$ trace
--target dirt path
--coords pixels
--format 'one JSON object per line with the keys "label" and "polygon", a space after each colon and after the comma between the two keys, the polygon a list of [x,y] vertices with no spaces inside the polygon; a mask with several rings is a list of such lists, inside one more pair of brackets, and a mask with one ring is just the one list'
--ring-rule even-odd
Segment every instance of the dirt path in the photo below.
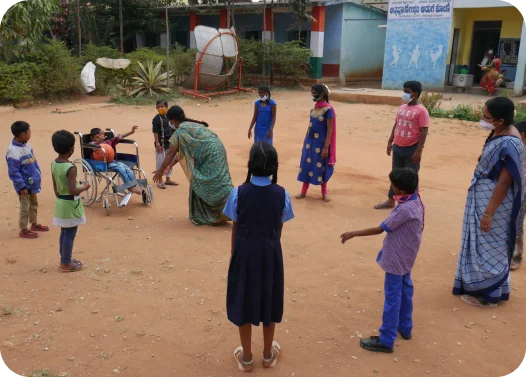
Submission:
{"label": "dirt path", "polygon": [[[293,203],[296,219],[285,226],[283,241],[286,279],[285,320],[277,329],[277,338],[285,353],[274,371],[262,371],[259,358],[262,346],[261,331],[256,331],[254,351],[259,360],[254,375],[310,377],[367,376],[503,376],[516,369],[524,357],[526,268],[513,273],[511,301],[491,311],[469,307],[451,294],[459,244],[466,191],[485,137],[475,123],[434,119],[425,151],[421,179],[427,218],[423,243],[413,274],[415,289],[414,336],[412,341],[397,340],[394,355],[371,354],[359,348],[358,337],[374,335],[380,324],[383,299],[383,272],[374,262],[383,237],[354,240],[344,247],[338,242],[342,231],[378,225],[388,213],[372,210],[373,204],[387,195],[390,160],[385,154],[386,141],[396,110],[392,107],[334,103],[338,113],[338,165],[329,187],[333,202],[324,206],[313,188],[308,199]],[[161,191],[156,188],[154,205],[146,208],[135,197],[125,209],[112,208],[111,216],[106,218],[100,203],[86,209],[88,223],[80,228],[73,255],[89,263],[88,270],[73,274],[58,274],[58,229],[54,229],[37,240],[17,239],[17,200],[3,162],[0,166],[0,188],[3,200],[0,219],[1,280],[0,307],[8,314],[0,317],[0,352],[9,367],[21,375],[46,368],[61,376],[235,376],[239,374],[231,356],[239,342],[236,328],[225,319],[225,293],[231,226],[196,228],[188,222],[187,183],[179,167],[174,176],[182,185]],[[57,105],[3,114],[0,135],[7,149],[11,122],[22,119],[32,124],[33,136],[31,142],[44,172],[43,193],[39,196],[41,223],[51,224],[54,200],[49,167],[54,155],[50,139],[56,129],[87,131],[93,127],[110,127],[126,132],[134,123],[141,127],[136,135],[145,172],[154,171],[153,140],[150,129],[155,108],[126,106],[90,108],[74,113],[52,114]],[[231,172],[236,185],[244,182],[249,146],[246,136],[253,109],[251,97],[229,97],[207,104],[182,101],[188,117],[207,120],[227,148]],[[275,142],[280,155],[280,181],[293,195],[301,188],[295,177],[311,104],[308,92],[278,92],[275,96],[279,106]]]}

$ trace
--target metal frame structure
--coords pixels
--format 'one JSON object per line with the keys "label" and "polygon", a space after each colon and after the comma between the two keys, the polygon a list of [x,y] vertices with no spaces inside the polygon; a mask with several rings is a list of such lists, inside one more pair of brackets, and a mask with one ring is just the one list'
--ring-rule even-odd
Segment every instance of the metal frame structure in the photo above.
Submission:
{"label": "metal frame structure", "polygon": [[[134,140],[125,139],[121,140],[120,144],[131,144],[135,146],[135,155],[115,152],[116,160],[126,163],[130,168],[134,174],[137,182],[129,183],[119,184],[120,178],[119,174],[113,171],[109,171],[107,167],[106,151],[98,145],[89,144],[84,141],[84,134],[78,132],[74,133],[79,136],[81,151],[81,158],[75,159],[74,164],[77,169],[77,177],[82,179],[79,179],[79,183],[90,183],[91,188],[80,196],[85,206],[90,206],[94,203],[102,202],[107,216],[108,216],[111,207],[110,198],[113,197],[117,208],[125,207],[128,203],[132,193],[125,193],[127,189],[136,184],[140,185],[144,188],[142,198],[144,204],[146,205],[153,202],[153,192],[150,184],[148,184],[145,172],[140,168],[140,164],[138,144]],[[104,161],[98,161],[92,160],[90,156],[85,155],[85,150],[102,150],[104,157]],[[107,137],[114,137],[115,133],[113,129],[107,128],[105,133]],[[105,182],[105,187],[99,195],[97,189],[103,179]],[[104,165],[105,168],[103,172],[94,164]],[[121,157],[123,160],[116,157]]]}
{"label": "metal frame structure", "polygon": [[[196,60],[194,70],[193,90],[188,90],[182,89],[181,94],[203,99],[210,100],[212,96],[232,94],[242,92],[253,92],[253,90],[244,88],[241,87],[242,81],[242,70],[243,64],[242,60],[239,56],[239,42],[235,33],[230,31],[228,32],[220,32],[208,41],[200,55]],[[213,43],[215,39],[225,35],[230,35],[236,42],[238,55],[236,60],[238,81],[237,86],[233,87],[228,86],[228,78],[221,84],[213,88],[207,88],[201,80],[200,75],[201,66],[203,63],[203,59],[207,52],[208,47]],[[214,90],[224,85],[226,90],[203,94],[199,92],[199,84],[206,90]]]}

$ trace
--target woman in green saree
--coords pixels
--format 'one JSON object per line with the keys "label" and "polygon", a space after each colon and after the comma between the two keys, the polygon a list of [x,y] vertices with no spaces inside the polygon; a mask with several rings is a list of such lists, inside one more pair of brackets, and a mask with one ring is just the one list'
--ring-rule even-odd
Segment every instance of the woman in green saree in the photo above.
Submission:
{"label": "woman in green saree", "polygon": [[172,106],[165,115],[176,129],[170,140],[171,146],[160,169],[156,171],[153,179],[156,183],[161,182],[163,171],[169,166],[173,166],[179,162],[190,184],[189,201],[189,218],[196,225],[220,225],[230,220],[222,214],[226,202],[233,188],[228,166],[225,148],[217,135],[208,129],[208,123],[187,119],[182,108],[178,106]]}

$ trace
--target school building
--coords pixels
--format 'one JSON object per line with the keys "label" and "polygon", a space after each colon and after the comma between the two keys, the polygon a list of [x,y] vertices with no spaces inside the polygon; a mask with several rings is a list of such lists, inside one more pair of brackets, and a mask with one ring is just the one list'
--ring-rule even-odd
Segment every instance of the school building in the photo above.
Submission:
{"label": "school building", "polygon": [[[385,38],[385,26],[387,19],[387,0],[353,0],[313,1],[307,12],[315,19],[300,26],[296,17],[287,11],[286,2],[275,2],[272,8],[269,0],[264,4],[262,0],[255,1],[235,0],[234,18],[236,31],[239,37],[270,40],[272,36],[275,42],[282,43],[299,39],[313,51],[310,63],[310,77],[314,79],[330,78],[364,79],[381,80],[382,73]],[[170,41],[188,47],[193,47],[194,40],[192,34],[195,27],[199,25],[221,28],[227,28],[227,12],[224,5],[215,6],[194,4],[169,7],[169,14],[171,25]],[[166,46],[166,33],[144,37],[139,46]],[[265,24],[263,24],[263,12],[265,8]]]}
{"label": "school building", "polygon": [[502,70],[506,70],[508,78],[513,82],[515,94],[522,94],[524,89],[526,62],[526,42],[521,45],[521,39],[526,41],[526,27],[523,17],[517,8],[504,1],[498,0],[435,0],[432,5],[426,0],[391,0],[388,11],[387,33],[384,58],[383,87],[387,89],[400,89],[404,80],[414,79],[420,80],[427,89],[442,89],[453,84],[454,75],[459,73],[462,67],[466,66],[473,78],[473,86],[479,86],[480,80],[484,73],[479,66],[482,62],[486,53],[491,50],[500,55],[503,62]]}

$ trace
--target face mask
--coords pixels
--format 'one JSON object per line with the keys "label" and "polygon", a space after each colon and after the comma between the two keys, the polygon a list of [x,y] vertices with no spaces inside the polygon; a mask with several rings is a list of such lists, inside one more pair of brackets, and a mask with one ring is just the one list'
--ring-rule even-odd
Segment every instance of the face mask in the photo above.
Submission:
{"label": "face mask", "polygon": [[314,102],[317,102],[319,100],[320,96],[321,95],[313,95],[312,98]]}
{"label": "face mask", "polygon": [[267,101],[268,100],[268,96],[266,95],[259,98],[261,99],[259,100],[263,101]]}
{"label": "face mask", "polygon": [[165,108],[160,108],[162,109],[158,109],[158,113],[162,116],[165,116],[167,112],[167,109]]}
{"label": "face mask", "polygon": [[481,130],[482,129],[486,131],[491,131],[495,129],[495,126],[491,123],[488,122],[484,120],[481,120],[480,123]]}
{"label": "face mask", "polygon": [[406,104],[411,102],[412,100],[412,95],[407,93],[404,93],[402,97],[404,102],[406,103]]}

